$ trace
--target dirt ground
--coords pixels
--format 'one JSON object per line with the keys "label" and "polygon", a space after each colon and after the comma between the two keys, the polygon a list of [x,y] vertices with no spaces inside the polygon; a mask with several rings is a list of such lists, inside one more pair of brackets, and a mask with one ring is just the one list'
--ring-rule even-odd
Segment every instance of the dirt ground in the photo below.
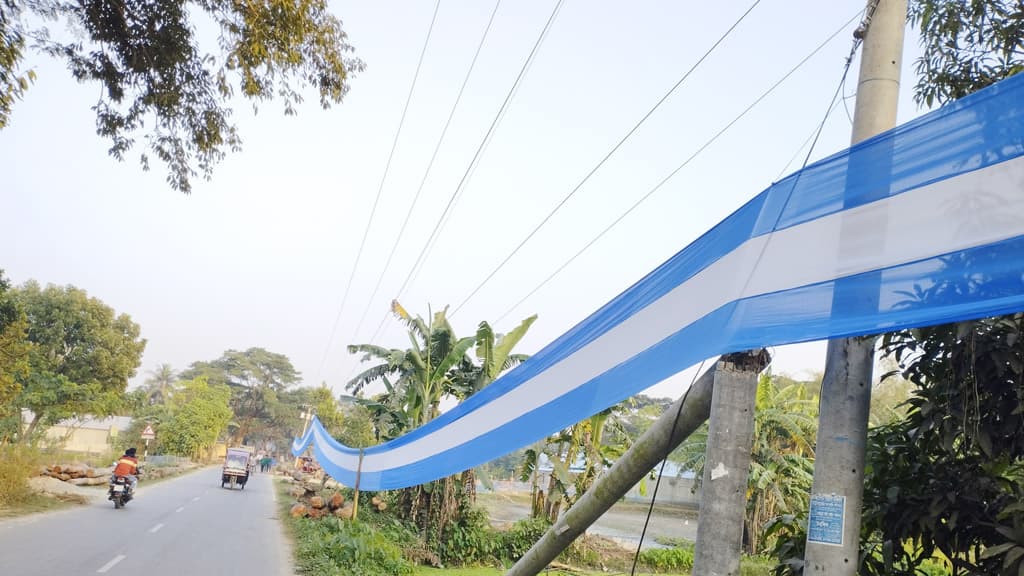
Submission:
{"label": "dirt ground", "polygon": [[[629,548],[635,548],[639,541],[649,505],[636,502],[620,502],[616,504],[588,529],[588,533],[604,536],[612,539]],[[692,541],[696,540],[697,522],[697,510],[689,508],[659,504],[655,506],[642,546],[643,549],[661,546],[656,542],[656,537],[683,538]],[[492,493],[480,493],[477,502],[487,509],[493,525],[504,526],[528,517],[530,510],[530,495],[522,494]]]}

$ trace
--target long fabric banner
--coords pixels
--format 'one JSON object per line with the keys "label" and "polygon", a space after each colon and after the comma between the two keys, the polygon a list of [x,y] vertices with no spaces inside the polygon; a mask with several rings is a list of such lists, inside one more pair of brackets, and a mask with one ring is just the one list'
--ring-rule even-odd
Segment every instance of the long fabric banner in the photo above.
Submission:
{"label": "long fabric banner", "polygon": [[317,420],[291,447],[297,456],[310,445],[325,471],[342,483],[354,486],[359,468],[361,489],[374,490],[408,487],[459,472],[536,441],[635,394],[705,358],[751,348],[874,333],[1024,310],[1024,73],[813,164],[771,186],[690,245],[511,372],[435,420],[395,440],[366,449],[363,456],[332,439]]}

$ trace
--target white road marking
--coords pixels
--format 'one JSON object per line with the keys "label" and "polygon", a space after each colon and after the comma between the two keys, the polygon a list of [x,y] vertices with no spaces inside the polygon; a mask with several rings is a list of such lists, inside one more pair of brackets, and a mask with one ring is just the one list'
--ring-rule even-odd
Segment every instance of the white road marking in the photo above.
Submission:
{"label": "white road marking", "polygon": [[182,507],[177,508],[175,512],[178,513],[182,512],[184,510],[184,506],[180,506]]}
{"label": "white road marking", "polygon": [[200,500],[200,498],[201,497],[197,496],[192,499],[193,502]]}
{"label": "white road marking", "polygon": [[159,523],[149,530],[150,533],[155,533],[161,529],[164,525],[163,523]]}
{"label": "white road marking", "polygon": [[97,573],[106,573],[117,564],[127,557],[124,555],[118,555],[109,562],[97,570]]}

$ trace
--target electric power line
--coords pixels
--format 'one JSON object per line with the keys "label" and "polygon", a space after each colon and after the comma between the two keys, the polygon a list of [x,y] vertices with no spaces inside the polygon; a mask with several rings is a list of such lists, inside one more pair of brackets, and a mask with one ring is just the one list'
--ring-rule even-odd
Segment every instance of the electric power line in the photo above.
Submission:
{"label": "electric power line", "polygon": [[[863,32],[870,24],[874,9],[878,3],[873,3],[867,10],[863,11],[865,15],[858,30],[861,34],[855,33],[855,39],[850,54],[846,60],[840,82],[830,101],[829,105],[823,118],[816,129],[811,146],[806,155],[803,164],[794,181],[793,188],[795,187],[802,171],[806,168],[819,138],[829,117],[838,104],[838,99],[843,92],[846,80],[853,58],[863,36]],[[664,470],[666,458],[663,461],[660,468],[658,480],[655,485],[651,498],[651,502],[634,558],[631,574],[635,574],[635,571],[643,541],[650,518],[653,511],[653,506],[657,496],[657,492],[660,485],[661,474]],[[761,254],[755,264],[750,275],[747,280],[747,284],[753,276],[753,274],[763,255],[768,242],[762,248]],[[685,402],[685,396],[675,416],[675,422],[673,426],[673,431],[678,422],[683,405]],[[783,206],[776,221],[776,227],[784,211],[786,206]],[[687,392],[688,394],[699,373],[700,367]],[[845,28],[849,22],[842,27]],[[835,34],[829,38],[830,41]]]}
{"label": "electric power line", "polygon": [[501,2],[498,0],[495,5],[457,95],[418,187],[384,265],[352,336],[352,341],[354,342],[377,295],[385,275],[388,270],[423,190],[456,111],[461,101],[464,92],[490,30]]}
{"label": "electric power line", "polygon": [[762,0],[755,0],[751,6],[744,12],[653,106],[584,177],[527,235],[473,290],[452,312],[452,317],[489,282],[515,255],[582,187],[605,163],[675,91],[715,50],[756,7]]}
{"label": "electric power line", "polygon": [[679,172],[715,142],[806,63],[860,16],[860,10],[857,15],[848,20],[799,62],[707,141],[645,194],[594,237],[577,252],[567,260],[528,293],[507,310],[497,319],[496,324],[502,320],[529,298],[547,284],[643,203]]}
{"label": "electric power line", "polygon": [[336,332],[339,322],[348,299],[354,278],[364,251],[370,228],[374,219],[397,145],[418,78],[440,6],[440,0],[437,0],[425,40],[420,54],[415,72],[386,164],[372,207],[370,216],[366,224],[353,266],[344,290],[343,297],[331,329],[330,335],[318,371],[318,380],[319,380],[328,357]]}
{"label": "electric power line", "polygon": [[[815,127],[809,134],[807,138],[803,142],[790,158],[783,168],[774,179],[776,181],[780,180],[788,172],[789,168],[797,159],[803,151],[810,143],[817,133],[817,127]],[[840,103],[836,102],[833,106],[827,113],[829,117],[838,107]]]}
{"label": "electric power line", "polygon": [[[874,0],[863,12],[863,17],[859,26],[854,32],[854,41],[845,62],[840,80],[833,94],[825,113],[816,130],[812,141],[800,169],[796,172],[789,192],[779,210],[771,230],[775,230],[781,220],[792,197],[792,193],[798,184],[809,162],[817,143],[832,112],[844,93],[844,89],[849,71],[857,50],[872,20],[878,1]],[[763,244],[740,293],[745,293],[748,286],[762,260],[765,253],[774,236],[770,234]]]}
{"label": "electric power line", "polygon": [[[454,204],[467,179],[481,155],[501,118],[504,114],[508,106],[549,31],[564,1],[558,0],[529,54],[479,145],[460,181],[448,201],[444,210],[438,219],[428,239],[424,244],[416,260],[396,294],[398,299],[407,287],[417,268],[424,260],[428,247],[432,245],[433,240],[438,233],[444,219]],[[385,314],[378,325],[370,340],[375,342],[389,315]]]}

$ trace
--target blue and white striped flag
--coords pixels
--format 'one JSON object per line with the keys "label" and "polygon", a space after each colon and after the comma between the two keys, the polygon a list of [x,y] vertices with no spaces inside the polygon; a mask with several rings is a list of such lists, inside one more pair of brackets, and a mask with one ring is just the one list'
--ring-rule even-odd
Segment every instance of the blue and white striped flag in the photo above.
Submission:
{"label": "blue and white striped flag", "polygon": [[[395,440],[364,450],[359,486],[367,490],[393,489],[416,485],[473,467],[533,442],[627,398],[705,358],[758,347],[874,333],[1024,310],[1024,74],[1020,74],[812,165],[771,186],[676,255],[517,368],[435,420]],[[325,471],[344,484],[355,485],[360,451],[338,444],[315,420],[308,433],[291,446],[296,456],[310,445]]]}

